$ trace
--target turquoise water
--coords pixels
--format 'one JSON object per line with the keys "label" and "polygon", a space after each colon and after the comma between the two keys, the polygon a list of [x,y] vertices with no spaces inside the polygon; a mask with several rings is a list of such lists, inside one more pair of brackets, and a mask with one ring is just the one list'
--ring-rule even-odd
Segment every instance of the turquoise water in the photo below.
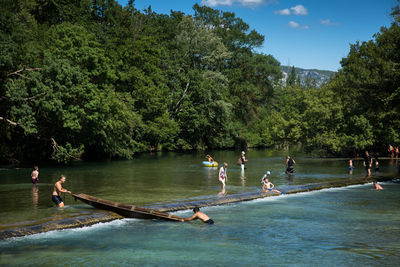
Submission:
{"label": "turquoise water", "polygon": [[[353,186],[346,188],[324,190],[316,192],[291,195],[229,205],[201,209],[215,220],[215,225],[206,225],[199,222],[181,223],[126,219],[79,229],[65,230],[12,239],[0,242],[1,264],[20,266],[58,265],[117,266],[198,266],[204,265],[221,266],[259,266],[278,265],[311,266],[397,266],[400,261],[400,183],[384,183],[384,191],[371,190],[371,185]],[[178,212],[179,215],[190,216],[191,212]]]}
{"label": "turquoise water", "polygon": [[[270,198],[201,209],[217,222],[211,226],[198,222],[182,223],[129,219],[115,221],[78,229],[63,230],[0,241],[0,265],[13,266],[95,265],[100,266],[198,266],[206,264],[216,266],[265,266],[269,265],[332,266],[397,266],[400,261],[400,183],[392,182],[382,184],[385,189],[381,191],[371,190],[371,184]],[[92,208],[67,196],[66,201],[67,207],[63,209],[55,208],[50,199],[51,189],[61,172],[67,175],[66,188],[76,193],[85,193],[108,199],[125,203],[144,205],[168,201],[172,202],[219,194],[221,189],[217,177],[217,168],[201,168],[202,154],[190,154],[168,153],[141,156],[136,160],[99,163],[86,163],[67,168],[39,167],[40,185],[36,188],[30,184],[30,169],[9,170],[4,168],[0,170],[0,227],[5,228],[15,225],[37,222],[93,212]],[[281,152],[260,150],[247,152],[249,162],[244,174],[235,164],[239,153],[230,151],[215,152],[213,155],[218,162],[228,161],[228,175],[227,194],[260,190],[260,178],[266,170],[272,171],[271,180],[277,187],[283,188],[290,184],[302,184],[366,176],[360,160],[356,161],[354,173],[349,175],[345,159],[314,159],[296,154],[296,176],[289,178],[285,175],[285,154]],[[374,172],[373,176],[396,174],[396,160],[382,159],[380,172]],[[176,214],[186,217],[191,216],[192,211],[183,211]]]}

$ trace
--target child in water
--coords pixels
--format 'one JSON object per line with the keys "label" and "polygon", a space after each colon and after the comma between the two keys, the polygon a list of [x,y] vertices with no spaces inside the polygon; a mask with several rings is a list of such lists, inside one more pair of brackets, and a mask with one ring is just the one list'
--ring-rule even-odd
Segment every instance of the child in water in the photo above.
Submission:
{"label": "child in water", "polygon": [[350,159],[349,162],[349,171],[352,171],[354,168],[352,159]]}
{"label": "child in water", "polygon": [[268,178],[270,174],[270,171],[267,171],[265,175],[262,178],[261,183],[263,184],[262,189],[263,193],[264,192],[272,191],[277,193],[281,193],[281,192],[275,189],[272,188],[274,188],[274,184],[270,183]]}

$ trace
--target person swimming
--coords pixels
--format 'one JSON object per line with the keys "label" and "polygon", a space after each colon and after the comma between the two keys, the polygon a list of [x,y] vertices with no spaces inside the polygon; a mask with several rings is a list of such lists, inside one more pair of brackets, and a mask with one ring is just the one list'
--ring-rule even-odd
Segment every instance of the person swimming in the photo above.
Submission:
{"label": "person swimming", "polygon": [[199,219],[203,221],[204,223],[209,224],[214,224],[214,221],[208,217],[205,213],[201,212],[199,208],[197,207],[196,206],[193,210],[194,214],[192,217],[180,220],[183,221],[181,222],[196,220],[194,219]]}
{"label": "person swimming", "polygon": [[377,190],[383,190],[383,187],[376,182],[378,181],[374,181],[373,183],[374,185],[374,189]]}

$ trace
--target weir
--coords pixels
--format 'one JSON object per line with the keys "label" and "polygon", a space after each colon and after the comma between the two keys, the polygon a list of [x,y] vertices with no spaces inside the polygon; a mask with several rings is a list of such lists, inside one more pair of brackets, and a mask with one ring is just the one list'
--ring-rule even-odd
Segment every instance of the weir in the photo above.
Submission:
{"label": "weir", "polygon": [[[204,199],[193,201],[187,201],[175,203],[146,205],[145,207],[138,207],[130,205],[126,205],[106,200],[100,200],[104,203],[110,203],[115,207],[126,207],[124,208],[150,213],[152,216],[141,218],[160,219],[172,219],[176,221],[179,217],[172,215],[164,215],[168,212],[191,209],[195,207],[203,207],[221,205],[238,202],[252,200],[281,195],[280,193],[270,192],[265,193],[259,191],[235,194],[224,196],[212,196]],[[93,213],[55,220],[50,220],[43,222],[37,222],[32,224],[28,224],[16,227],[10,226],[9,228],[2,226],[0,233],[0,240],[14,237],[18,237],[51,231],[88,226],[98,223],[111,221],[125,217],[112,211],[96,210]],[[397,179],[399,177],[376,177],[370,178],[369,177],[357,179],[347,179],[325,182],[302,185],[297,185],[281,186],[276,188],[286,194],[293,194],[331,188],[369,183],[375,180],[382,182]],[[82,194],[75,195],[75,197],[79,196],[98,200],[100,199]]]}

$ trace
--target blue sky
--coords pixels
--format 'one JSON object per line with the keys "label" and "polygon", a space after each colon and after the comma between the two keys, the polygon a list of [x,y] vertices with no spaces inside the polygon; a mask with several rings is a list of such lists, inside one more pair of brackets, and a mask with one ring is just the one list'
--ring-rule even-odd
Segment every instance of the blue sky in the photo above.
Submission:
{"label": "blue sky", "polygon": [[[192,6],[196,3],[209,6],[223,11],[234,12],[236,16],[242,18],[253,29],[265,36],[264,46],[256,51],[272,55],[284,65],[289,65],[308,69],[312,68],[337,71],[340,67],[340,60],[348,54],[350,45],[358,41],[367,41],[373,39],[373,34],[379,32],[381,26],[390,26],[391,20],[390,14],[391,8],[397,4],[397,0],[301,0],[177,0],[173,1],[163,0],[135,0],[135,7],[140,10],[146,9],[149,5],[156,13],[170,14],[170,10],[181,11],[187,14],[193,14]],[[117,0],[121,5],[125,5],[128,0]]]}

